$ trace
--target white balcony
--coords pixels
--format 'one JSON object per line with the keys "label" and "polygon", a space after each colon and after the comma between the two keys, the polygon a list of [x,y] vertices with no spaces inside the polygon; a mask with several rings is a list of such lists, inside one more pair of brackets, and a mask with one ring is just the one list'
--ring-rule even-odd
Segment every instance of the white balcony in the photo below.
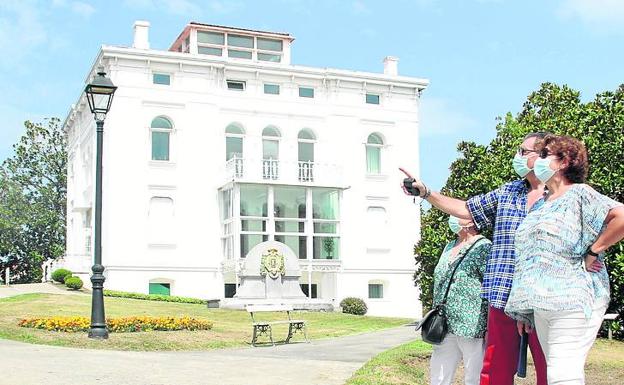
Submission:
{"label": "white balcony", "polygon": [[298,184],[322,186],[332,186],[339,187],[344,185],[342,167],[334,164],[329,164],[307,161],[286,161],[271,159],[249,159],[238,157],[234,157],[225,163],[225,177],[227,181],[231,181],[257,183]]}

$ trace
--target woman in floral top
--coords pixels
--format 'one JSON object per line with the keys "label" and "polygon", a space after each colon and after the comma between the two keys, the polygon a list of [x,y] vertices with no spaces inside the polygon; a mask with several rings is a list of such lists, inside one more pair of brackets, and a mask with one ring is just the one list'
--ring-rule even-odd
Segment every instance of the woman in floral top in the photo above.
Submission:
{"label": "woman in floral top", "polygon": [[624,238],[624,207],[619,203],[599,193],[584,183],[588,170],[587,154],[584,145],[574,138],[550,135],[535,147],[540,151],[540,159],[536,161],[534,171],[537,177],[547,184],[548,194],[535,204],[516,232],[516,265],[511,292],[505,311],[518,321],[518,329],[530,331],[534,326],[546,357],[548,385],[584,385],[584,366],[586,357],[595,339],[609,302],[609,282],[606,270],[602,264],[594,265],[596,258],[601,259],[606,249]]}
{"label": "woman in floral top", "polygon": [[[487,257],[490,253],[491,242],[479,234],[473,222],[450,216],[449,223],[451,230],[458,235],[457,239],[447,244],[435,269],[434,276],[434,293],[433,298],[434,306],[442,302],[448,285],[451,284],[446,303],[446,312],[448,320],[448,333],[442,344],[433,346],[433,353],[431,359],[431,385],[451,385],[458,363],[463,359],[466,385],[478,385],[482,366],[484,350],[484,338],[487,320],[487,301],[480,296],[481,285]],[[453,270],[459,264],[452,281],[449,283]]]}

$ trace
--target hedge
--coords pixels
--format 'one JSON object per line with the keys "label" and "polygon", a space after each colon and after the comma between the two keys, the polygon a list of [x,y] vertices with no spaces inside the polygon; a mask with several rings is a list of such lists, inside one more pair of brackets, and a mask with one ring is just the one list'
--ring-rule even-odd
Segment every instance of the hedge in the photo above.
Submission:
{"label": "hedge", "polygon": [[208,301],[200,299],[188,297],[172,296],[152,294],[147,294],[128,292],[108,290],[104,290],[104,296],[126,298],[145,300],[157,301],[172,302],[184,303],[197,304],[206,304]]}
{"label": "hedge", "polygon": [[[187,330],[191,331],[212,329],[213,325],[212,321],[206,321],[188,317],[174,318],[176,317],[152,317],[143,316],[137,317],[110,318],[106,319],[107,328],[109,332],[116,332],[120,333],[127,332],[156,331],[166,331]],[[47,317],[45,318],[33,318],[23,319],[18,322],[19,326],[46,330],[50,331],[73,332],[85,332],[89,330],[90,326],[90,319],[86,317]]]}

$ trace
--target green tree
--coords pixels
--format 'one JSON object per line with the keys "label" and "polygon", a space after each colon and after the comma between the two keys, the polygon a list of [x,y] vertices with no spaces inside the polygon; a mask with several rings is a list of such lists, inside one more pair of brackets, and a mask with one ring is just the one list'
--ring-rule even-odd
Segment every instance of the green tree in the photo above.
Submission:
{"label": "green tree", "polygon": [[[507,182],[517,178],[511,166],[511,160],[517,147],[528,132],[543,131],[572,136],[582,140],[587,147],[590,161],[588,183],[602,193],[620,202],[624,202],[624,108],[624,84],[615,90],[600,93],[591,101],[583,103],[578,92],[566,86],[544,83],[539,89],[529,95],[520,113],[514,116],[510,113],[498,119],[495,138],[486,146],[468,142],[459,143],[458,150],[461,156],[451,164],[449,177],[441,193],[462,199],[492,190]],[[414,249],[417,266],[414,278],[421,291],[420,299],[426,308],[430,307],[432,302],[433,271],[446,242],[453,237],[446,224],[448,216],[435,208],[422,212],[421,240]],[[612,299],[609,312],[617,312],[624,318],[624,245],[620,243],[609,249],[606,256],[606,264],[610,275]],[[624,332],[619,333],[620,338],[624,338]]]}
{"label": "green tree", "polygon": [[14,145],[14,156],[4,161],[0,169],[0,272],[9,266],[13,282],[32,282],[41,278],[41,263],[48,258],[56,259],[63,254],[65,246],[66,200],[66,172],[67,164],[66,141],[59,119],[51,118],[42,123],[33,123],[27,120],[24,124],[26,131],[18,143]]}

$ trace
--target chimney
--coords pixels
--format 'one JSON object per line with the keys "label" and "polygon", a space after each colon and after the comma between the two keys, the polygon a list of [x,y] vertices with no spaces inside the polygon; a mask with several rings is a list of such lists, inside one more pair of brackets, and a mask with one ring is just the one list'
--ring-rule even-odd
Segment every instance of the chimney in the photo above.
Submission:
{"label": "chimney", "polygon": [[398,74],[398,63],[399,59],[396,57],[390,56],[386,56],[383,61],[384,65],[384,74],[386,75],[397,76]]}
{"label": "chimney", "polygon": [[149,49],[149,29],[150,23],[147,21],[135,21],[134,26],[134,39],[132,47],[140,49]]}

